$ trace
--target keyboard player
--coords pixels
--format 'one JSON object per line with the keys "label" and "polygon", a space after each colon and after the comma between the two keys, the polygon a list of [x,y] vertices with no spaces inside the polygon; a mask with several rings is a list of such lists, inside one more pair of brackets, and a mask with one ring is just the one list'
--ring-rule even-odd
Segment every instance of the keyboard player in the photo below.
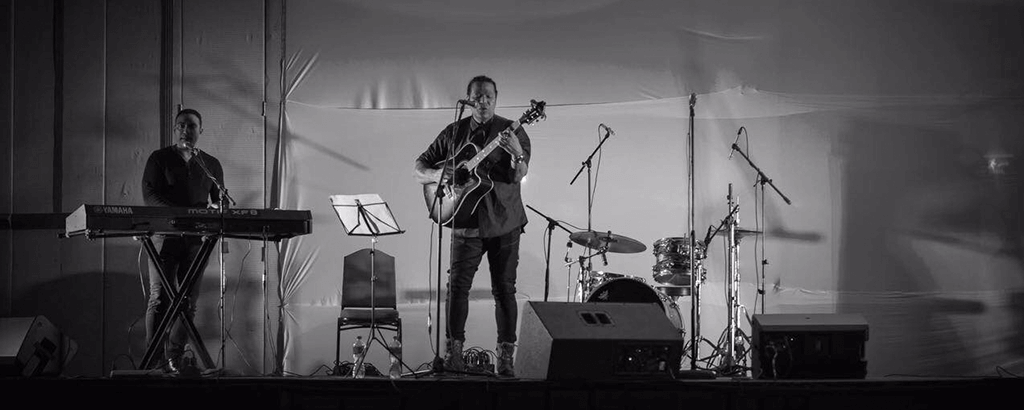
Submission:
{"label": "keyboard player", "polygon": [[[184,109],[176,113],[173,132],[176,143],[152,152],[147,161],[142,182],[143,195],[146,206],[195,207],[216,207],[222,197],[217,185],[208,175],[207,171],[223,185],[223,169],[218,159],[197,148],[203,130],[202,115],[194,109]],[[170,236],[154,235],[152,239],[160,258],[165,273],[178,287],[185,278],[190,263],[200,250],[202,239],[197,236]],[[156,338],[155,332],[171,301],[151,259],[149,265],[149,295],[146,314],[146,328],[147,346]],[[174,320],[163,345],[164,360],[155,363],[166,363],[166,370],[175,374],[181,370],[183,352],[189,336],[181,321]],[[183,309],[191,322],[194,318],[200,280],[196,280],[192,289],[185,290],[188,295]]]}

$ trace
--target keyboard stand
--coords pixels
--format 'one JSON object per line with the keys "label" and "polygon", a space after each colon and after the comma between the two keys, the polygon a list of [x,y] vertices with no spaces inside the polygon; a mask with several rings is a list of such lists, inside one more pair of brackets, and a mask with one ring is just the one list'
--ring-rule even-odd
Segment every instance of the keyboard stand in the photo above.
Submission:
{"label": "keyboard stand", "polygon": [[192,346],[206,369],[214,369],[216,365],[210,356],[197,329],[194,324],[184,312],[184,301],[188,293],[181,289],[191,289],[202,275],[209,258],[219,239],[218,235],[212,234],[202,235],[202,244],[197,254],[191,263],[184,279],[182,288],[176,288],[173,281],[169,280],[164,271],[158,253],[150,235],[138,235],[133,238],[141,241],[144,247],[160,277],[164,288],[172,302],[162,317],[155,332],[154,338],[149,344],[141,362],[140,369],[152,369],[157,350],[167,336],[167,331],[175,317],[180,318],[192,342]]}

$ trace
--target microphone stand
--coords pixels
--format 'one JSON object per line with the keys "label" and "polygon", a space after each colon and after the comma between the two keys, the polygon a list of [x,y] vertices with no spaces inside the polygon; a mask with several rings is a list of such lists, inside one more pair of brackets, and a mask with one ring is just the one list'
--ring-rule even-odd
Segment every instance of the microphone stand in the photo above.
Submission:
{"label": "microphone stand", "polygon": [[[740,153],[750,166],[757,171],[757,181],[754,186],[760,185],[761,193],[761,201],[764,202],[764,187],[767,182],[773,189],[784,201],[788,205],[792,205],[790,199],[783,194],[773,182],[739,147],[736,143],[732,143],[732,149]],[[764,265],[768,264],[767,258],[761,261],[762,265],[760,287],[757,292],[762,299],[762,313],[764,313],[764,307],[765,303],[764,298],[766,293],[764,288],[765,284],[764,269]],[[767,232],[767,227],[762,228]],[[755,309],[756,311],[756,302]]]}
{"label": "microphone stand", "polygon": [[691,333],[691,370],[697,370],[697,362],[699,354],[700,328],[700,298],[701,278],[697,275],[695,259],[696,251],[694,244],[695,239],[694,222],[695,217],[694,192],[695,146],[694,141],[695,135],[694,126],[696,97],[696,93],[691,93],[689,101],[689,127],[687,139],[688,168],[687,175],[688,181],[687,196],[689,209],[687,231],[689,238],[688,244],[690,257],[688,261],[689,272],[696,277],[691,277],[691,322],[693,329]]}
{"label": "microphone stand", "polygon": [[[591,173],[592,159],[601,148],[605,141],[610,137],[611,133],[610,129],[605,125],[605,134],[597,146],[582,164],[580,169],[577,172],[569,184],[572,185],[576,180],[585,168],[587,172],[587,233],[592,232],[592,207],[593,203]],[[591,266],[589,259],[591,256],[591,248],[587,247],[588,260],[587,275],[589,275]],[[583,274],[581,265],[581,275]]]}
{"label": "microphone stand", "polygon": [[[202,152],[197,147],[193,146],[191,148],[192,153],[200,167],[208,178],[212,180],[218,190],[218,213],[221,220],[218,237],[221,239],[221,250],[219,258],[220,288],[219,302],[220,332],[220,367],[223,371],[226,365],[225,348],[226,341],[224,316],[226,285],[226,275],[224,255],[228,252],[227,244],[224,239],[226,219],[226,210],[229,200],[232,207],[237,205],[234,199],[230,196],[227,189],[212,173],[207,166],[202,158]],[[264,294],[264,305],[266,302],[266,277],[263,278]],[[264,324],[264,331],[266,328],[266,324]]]}
{"label": "microphone stand", "polygon": [[592,214],[591,177],[592,158],[601,148],[601,147],[611,134],[607,127],[605,127],[606,131],[604,136],[598,145],[582,164],[581,168],[577,172],[573,179],[570,182],[570,186],[574,183],[584,169],[584,167],[587,171],[588,181],[588,232],[592,230],[591,223]]}
{"label": "microphone stand", "polygon": [[[436,212],[436,219],[438,247],[437,254],[437,273],[436,286],[438,298],[434,313],[439,325],[435,328],[435,354],[432,361],[431,374],[444,374],[444,361],[440,354],[442,347],[440,343],[441,320],[440,313],[440,296],[442,261],[443,232],[441,199],[444,195],[444,176],[450,166],[451,172],[450,178],[454,178],[455,144],[459,129],[459,122],[464,114],[465,104],[459,100],[457,115],[449,139],[448,149],[449,153],[442,169],[442,175],[434,194],[434,202],[432,206],[432,212]],[[454,237],[455,221],[453,216],[451,223]]]}
{"label": "microphone stand", "polygon": [[758,172],[758,184],[761,184],[762,190],[765,183],[769,184],[788,205],[792,205],[791,201],[779,190],[770,178],[758,167],[751,160],[739,147],[736,143],[732,143],[732,149],[740,153],[752,168]]}
{"label": "microphone stand", "polygon": [[739,210],[739,206],[735,205],[726,217],[720,221],[720,224],[712,231],[710,228],[708,234],[703,241],[705,249],[709,246],[711,241],[713,237],[717,235],[721,230],[731,219],[735,213]]}
{"label": "microphone stand", "polygon": [[545,261],[546,267],[545,271],[544,294],[544,302],[548,301],[550,277],[550,260],[551,236],[554,228],[558,227],[565,231],[571,235],[573,233],[560,224],[555,220],[543,214],[529,205],[525,205],[531,210],[543,217],[549,222],[546,228],[548,234],[547,247],[545,254]]}

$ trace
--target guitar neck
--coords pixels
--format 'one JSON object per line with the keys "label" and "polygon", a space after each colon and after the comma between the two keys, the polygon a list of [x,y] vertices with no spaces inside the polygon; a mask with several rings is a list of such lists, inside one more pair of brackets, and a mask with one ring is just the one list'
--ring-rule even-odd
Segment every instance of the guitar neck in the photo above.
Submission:
{"label": "guitar neck", "polygon": [[[472,170],[476,168],[492,151],[500,146],[500,138],[496,138],[480,150],[473,158],[466,162],[466,167],[468,170]],[[514,135],[515,131],[521,126],[520,121],[516,120],[501,133],[509,133]]]}

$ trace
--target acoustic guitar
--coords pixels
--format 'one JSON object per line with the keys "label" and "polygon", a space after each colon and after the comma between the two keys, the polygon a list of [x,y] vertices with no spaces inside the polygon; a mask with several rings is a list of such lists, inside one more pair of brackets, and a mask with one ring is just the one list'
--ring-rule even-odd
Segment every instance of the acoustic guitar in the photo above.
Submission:
{"label": "acoustic guitar", "polygon": [[[424,198],[431,219],[450,228],[453,222],[457,226],[466,223],[473,214],[483,197],[493,189],[493,182],[490,178],[488,170],[482,170],[479,166],[489,154],[499,147],[500,137],[481,147],[469,141],[454,157],[455,166],[446,168],[441,180],[437,183],[424,184],[423,189]],[[499,134],[515,135],[516,131],[524,125],[529,125],[547,117],[544,112],[545,102],[531,100],[531,108]],[[445,161],[433,165],[437,168],[444,167]],[[440,199],[436,198],[439,183],[441,187]]]}

